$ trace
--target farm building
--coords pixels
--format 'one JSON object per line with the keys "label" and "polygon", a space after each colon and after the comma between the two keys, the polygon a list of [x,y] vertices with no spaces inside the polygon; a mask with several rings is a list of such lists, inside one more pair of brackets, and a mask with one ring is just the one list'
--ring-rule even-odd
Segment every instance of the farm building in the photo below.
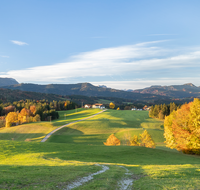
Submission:
{"label": "farm building", "polygon": [[105,106],[103,104],[95,103],[97,104],[93,104],[92,107],[92,108],[96,108],[105,109]]}
{"label": "farm building", "polygon": [[86,104],[85,103],[84,108],[91,108],[93,106],[90,104]]}

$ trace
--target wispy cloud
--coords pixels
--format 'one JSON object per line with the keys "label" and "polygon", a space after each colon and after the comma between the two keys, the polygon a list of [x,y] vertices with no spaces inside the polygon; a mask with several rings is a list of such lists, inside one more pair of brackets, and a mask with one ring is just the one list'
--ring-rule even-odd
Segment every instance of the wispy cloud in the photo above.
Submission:
{"label": "wispy cloud", "polygon": [[178,35],[176,34],[150,34],[148,35],[146,36],[165,36]]}
{"label": "wispy cloud", "polygon": [[10,40],[13,44],[20,45],[20,46],[27,45],[28,45],[28,43],[20,41],[14,40]]}
{"label": "wispy cloud", "polygon": [[[85,81],[89,82],[89,78],[98,78],[98,81],[107,81],[104,79],[114,75],[115,79],[118,76],[127,76],[129,73],[129,78],[133,81],[140,76],[140,78],[147,78],[145,73],[149,73],[149,81],[151,81],[152,76],[154,77],[164,71],[168,70],[175,75],[179,75],[183,77],[190,77],[191,73],[184,71],[188,69],[200,70],[200,48],[196,48],[196,49],[192,51],[188,51],[184,50],[184,52],[180,53],[180,50],[174,49],[167,49],[159,46],[159,42],[160,43],[164,41],[156,41],[152,42],[148,42],[132,45],[100,49],[88,52],[81,53],[70,58],[70,61],[63,63],[59,63],[52,65],[34,67],[21,70],[13,70],[8,72],[2,76],[12,77],[21,82],[50,83],[70,83],[73,79],[84,77]],[[194,73],[191,74],[195,79]],[[123,85],[125,83],[122,81]]]}
{"label": "wispy cloud", "polygon": [[99,39],[105,38],[107,37],[99,36],[95,36],[90,38],[93,38],[96,39],[94,38]]}
{"label": "wispy cloud", "polygon": [[9,58],[9,56],[4,55],[0,55],[0,57],[5,58]]}

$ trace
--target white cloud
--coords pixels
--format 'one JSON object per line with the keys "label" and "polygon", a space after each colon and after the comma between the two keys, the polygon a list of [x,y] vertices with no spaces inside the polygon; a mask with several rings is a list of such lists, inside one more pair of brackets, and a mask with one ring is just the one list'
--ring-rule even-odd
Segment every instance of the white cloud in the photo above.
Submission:
{"label": "white cloud", "polygon": [[119,75],[123,77],[128,73],[132,75],[134,80],[135,73],[153,72],[158,71],[169,69],[173,72],[174,69],[181,69],[189,67],[192,68],[199,68],[200,56],[200,48],[197,48],[191,52],[184,53],[180,54],[180,50],[174,49],[170,49],[162,48],[156,45],[162,41],[156,41],[152,42],[148,42],[132,45],[108,48],[105,48],[79,54],[71,57],[70,61],[63,63],[59,63],[52,65],[34,67],[21,70],[12,70],[6,73],[6,75],[0,75],[1,76],[5,77],[5,76],[14,78],[21,82],[48,83],[70,83],[73,79],[83,77],[89,82],[86,77],[100,77],[115,76]]}
{"label": "white cloud", "polygon": [[22,46],[23,45],[29,45],[25,42],[13,40],[9,40],[14,44]]}

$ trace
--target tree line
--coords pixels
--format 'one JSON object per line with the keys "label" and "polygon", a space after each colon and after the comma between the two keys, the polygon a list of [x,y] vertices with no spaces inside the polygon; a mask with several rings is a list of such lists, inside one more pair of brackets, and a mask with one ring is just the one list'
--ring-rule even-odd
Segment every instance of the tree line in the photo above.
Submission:
{"label": "tree line", "polygon": [[59,115],[57,111],[74,109],[78,107],[76,103],[68,101],[69,100],[63,101],[54,101],[50,102],[50,101],[44,99],[42,100],[31,100],[28,99],[24,100],[16,101],[12,103],[1,103],[0,106],[0,118],[1,122],[0,123],[0,127],[4,127],[6,125],[7,127],[10,126],[14,123],[21,124],[21,123],[30,122],[35,122],[40,120],[44,121],[58,119]]}
{"label": "tree line", "polygon": [[175,110],[176,111],[179,107],[180,109],[180,105],[178,105],[173,102],[174,103],[167,104],[169,105],[163,104],[151,106],[151,108],[149,112],[149,116],[153,118],[164,119],[165,119],[165,117],[169,115]]}

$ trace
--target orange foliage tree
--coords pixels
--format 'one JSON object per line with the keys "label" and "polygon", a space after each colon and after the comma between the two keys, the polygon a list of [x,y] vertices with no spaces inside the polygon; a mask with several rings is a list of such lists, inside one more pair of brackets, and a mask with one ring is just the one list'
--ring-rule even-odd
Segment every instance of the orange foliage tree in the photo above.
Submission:
{"label": "orange foliage tree", "polygon": [[111,146],[120,145],[120,141],[121,140],[117,139],[117,136],[116,138],[114,134],[111,134],[108,138],[106,142],[104,142],[104,145]]}
{"label": "orange foliage tree", "polygon": [[167,147],[174,148],[185,153],[198,154],[200,154],[200,100],[196,98],[195,97],[194,101],[187,104],[184,104],[181,108],[176,111],[172,112],[169,116],[165,118],[164,127],[165,130],[164,135],[166,139],[165,143]]}
{"label": "orange foliage tree", "polygon": [[19,119],[20,123],[29,122],[30,117],[29,119],[29,117],[32,115],[31,110],[25,108],[24,107],[18,115],[18,121]]}

